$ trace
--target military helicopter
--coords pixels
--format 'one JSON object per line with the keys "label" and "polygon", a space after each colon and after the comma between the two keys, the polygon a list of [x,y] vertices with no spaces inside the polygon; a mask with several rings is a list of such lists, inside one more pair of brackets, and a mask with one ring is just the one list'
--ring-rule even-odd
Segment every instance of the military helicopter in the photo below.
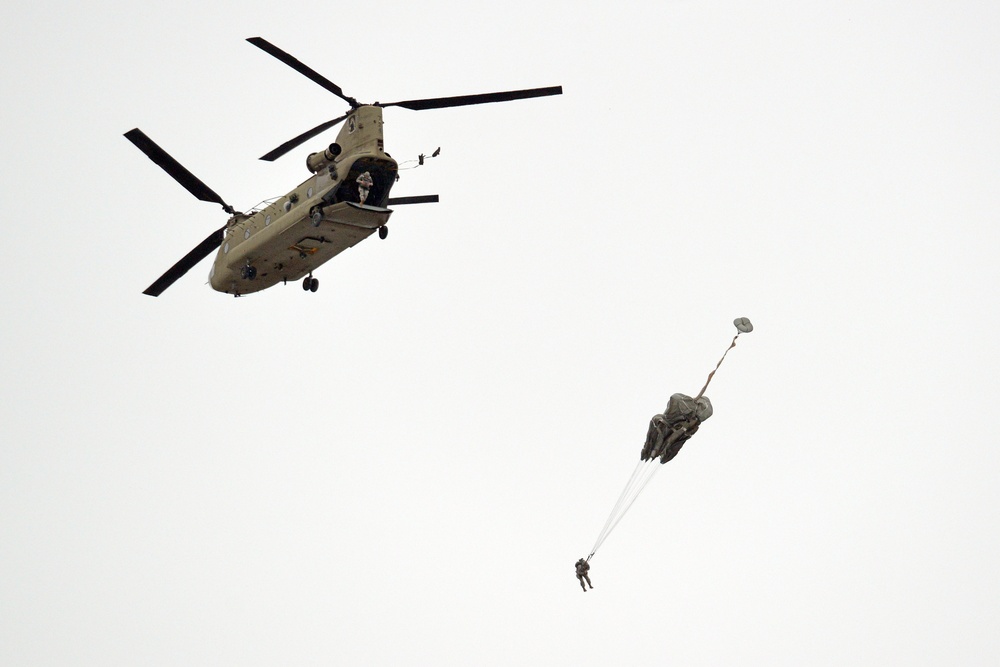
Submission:
{"label": "military helicopter", "polygon": [[312,274],[317,267],[376,232],[384,240],[388,234],[386,224],[393,211],[388,206],[437,202],[437,195],[390,198],[389,193],[398,176],[398,164],[384,149],[382,108],[396,106],[416,111],[506,101],[562,94],[562,86],[459,96],[364,104],[345,94],[341,88],[281,49],[258,36],[246,40],[286,64],[350,104],[347,113],[312,128],[263,155],[260,160],[273,161],[312,138],[346,120],[333,144],[308,156],[305,162],[311,176],[290,192],[246,213],[236,210],[136,127],[123,135],[198,199],[220,205],[230,216],[226,224],[215,231],[142,292],[156,297],[213,251],[218,252],[208,277],[213,289],[238,296],[256,292],[280,283],[302,280],[303,290],[316,292],[320,283]]}

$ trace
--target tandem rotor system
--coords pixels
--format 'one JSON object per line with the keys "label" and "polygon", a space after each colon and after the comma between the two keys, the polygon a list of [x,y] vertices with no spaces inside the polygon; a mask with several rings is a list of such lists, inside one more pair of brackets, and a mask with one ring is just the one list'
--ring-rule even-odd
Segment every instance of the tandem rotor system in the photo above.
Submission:
{"label": "tandem rotor system", "polygon": [[272,161],[344,120],[354,111],[363,106],[374,106],[383,108],[397,106],[416,111],[510,101],[562,94],[561,86],[448,97],[407,100],[388,103],[375,102],[371,104],[360,103],[356,98],[346,95],[340,87],[286,52],[260,37],[251,37],[246,40],[299,72],[322,87],[348,103],[351,109],[345,114],[320,124],[288,141],[260,157],[261,160]]}
{"label": "tandem rotor system", "polygon": [[[230,216],[228,224],[214,231],[145,290],[144,294],[157,296],[208,255],[223,248],[210,276],[213,288],[238,295],[261,289],[275,283],[277,272],[287,263],[280,256],[289,249],[281,246],[273,226],[261,232],[255,216],[267,217],[255,211],[245,214],[238,211],[136,127],[125,133],[125,137],[199,200],[219,204]],[[367,205],[363,195],[359,199],[344,190],[326,190],[314,196],[305,183],[281,198],[294,205],[299,200],[323,198],[318,204],[295,218],[315,227],[325,222],[324,213],[336,204],[360,204],[360,214],[347,210],[348,224],[359,215],[374,218],[388,215],[387,206],[433,202],[439,201],[437,195],[389,197],[391,182],[386,174],[398,172],[398,165],[385,153],[379,129],[374,151],[368,146],[345,147],[342,155],[339,144],[333,144],[310,163],[310,170],[318,177],[324,169],[328,179],[350,179],[350,186],[363,180],[351,168],[375,179],[372,197],[378,200]],[[527,99],[562,94],[562,86],[366,104],[344,93],[342,88],[286,52],[261,37],[250,37],[247,41],[305,76],[348,104],[350,109],[346,113],[320,124],[273,149],[259,159],[272,161],[348,118],[347,130],[356,118],[375,118],[382,108],[395,106],[417,111]],[[318,259],[297,269],[299,276],[307,275],[306,289],[314,292],[319,283],[312,278],[312,270],[342,250],[338,247],[335,252],[317,253]],[[229,228],[241,228],[248,243],[241,246],[242,239],[226,235]],[[257,264],[271,266],[270,271],[257,273]],[[387,231],[383,222],[378,229],[379,236],[384,239]],[[229,278],[234,266],[240,266],[234,278]],[[358,227],[370,229],[369,223],[361,222]],[[228,253],[226,262],[220,261],[223,253]],[[271,222],[269,217],[262,226],[266,227]],[[334,183],[339,189],[342,180]],[[233,252],[228,246],[232,239]]]}

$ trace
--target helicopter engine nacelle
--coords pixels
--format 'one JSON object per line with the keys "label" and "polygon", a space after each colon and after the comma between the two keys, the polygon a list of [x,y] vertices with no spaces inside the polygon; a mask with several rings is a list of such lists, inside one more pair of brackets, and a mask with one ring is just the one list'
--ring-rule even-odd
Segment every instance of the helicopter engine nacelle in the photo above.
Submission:
{"label": "helicopter engine nacelle", "polygon": [[306,161],[308,170],[313,173],[318,173],[332,163],[342,150],[339,144],[333,142],[327,149],[321,152],[312,153],[308,156]]}

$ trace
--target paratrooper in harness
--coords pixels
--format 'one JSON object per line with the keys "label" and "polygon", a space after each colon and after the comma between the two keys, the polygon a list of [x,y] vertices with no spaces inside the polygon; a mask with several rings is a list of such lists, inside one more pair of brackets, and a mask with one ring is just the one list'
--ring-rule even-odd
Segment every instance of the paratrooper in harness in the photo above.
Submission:
{"label": "paratrooper in harness", "polygon": [[582,558],[575,563],[576,575],[585,593],[587,589],[588,584],[592,590],[593,586],[589,578],[589,571],[590,567],[588,562]]}

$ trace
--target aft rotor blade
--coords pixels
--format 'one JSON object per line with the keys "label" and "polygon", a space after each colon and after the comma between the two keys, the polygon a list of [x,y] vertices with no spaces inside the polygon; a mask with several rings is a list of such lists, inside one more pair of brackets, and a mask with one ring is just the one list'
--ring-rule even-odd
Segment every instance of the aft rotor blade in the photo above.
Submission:
{"label": "aft rotor blade", "polygon": [[140,130],[136,128],[123,135],[128,139],[139,149],[196,197],[202,201],[218,203],[230,214],[234,213],[234,209],[228,204],[215,192],[167,153]]}
{"label": "aft rotor blade", "polygon": [[357,100],[344,94],[341,88],[286,52],[260,37],[251,37],[246,40],[294,69],[329,91],[346,101],[354,108],[360,105]]}
{"label": "aft rotor blade", "polygon": [[214,232],[173,266],[142,293],[156,297],[208,255],[217,250],[223,240],[226,227],[224,226]]}
{"label": "aft rotor blade", "polygon": [[343,121],[349,114],[344,115],[321,124],[302,134],[286,142],[259,158],[260,160],[273,161],[315,136]]}
{"label": "aft rotor blade", "polygon": [[426,203],[439,203],[439,195],[434,195],[408,196],[388,199],[387,206]]}
{"label": "aft rotor blade", "polygon": [[413,110],[422,110],[490,103],[507,101],[562,94],[562,86],[551,87],[471,95],[403,101],[377,105],[382,107],[397,106]]}

